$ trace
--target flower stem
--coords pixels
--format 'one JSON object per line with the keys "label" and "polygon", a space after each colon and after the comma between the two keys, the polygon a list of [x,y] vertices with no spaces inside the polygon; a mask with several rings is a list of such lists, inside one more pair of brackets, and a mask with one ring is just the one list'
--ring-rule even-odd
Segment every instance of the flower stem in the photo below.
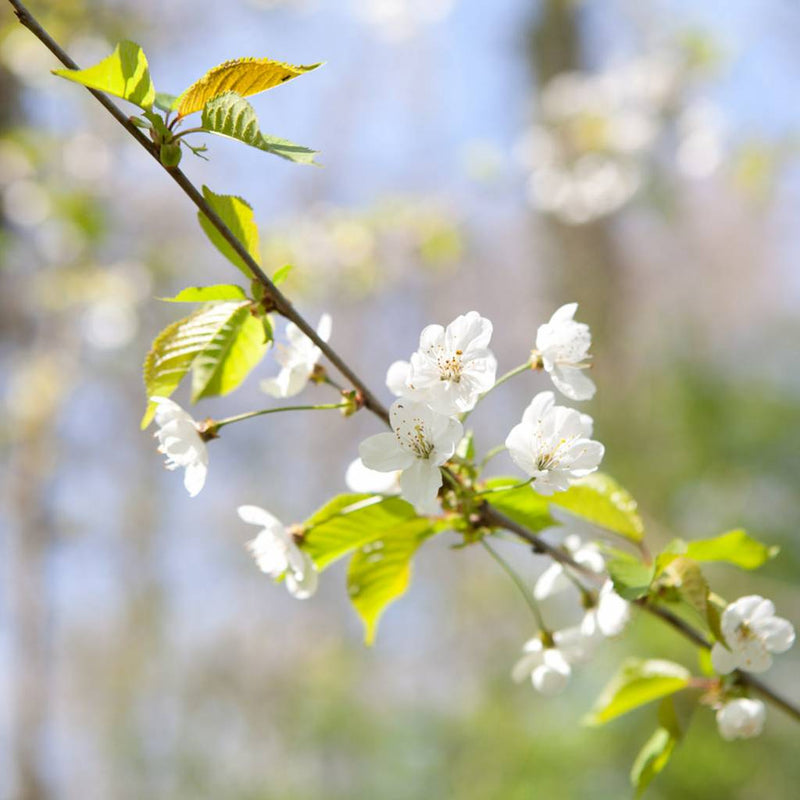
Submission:
{"label": "flower stem", "polygon": [[523,595],[529,607],[532,611],[536,619],[538,627],[542,632],[549,633],[547,626],[544,623],[541,611],[535,599],[529,591],[520,577],[510,566],[488,543],[485,538],[481,538],[481,543],[490,555],[501,567],[509,576]]}
{"label": "flower stem", "polygon": [[241,414],[214,421],[211,426],[215,431],[227,425],[264,415],[288,411],[315,410],[330,410],[346,408],[348,403],[339,403],[337,404],[299,405],[264,409]]}
{"label": "flower stem", "polygon": [[517,484],[506,486],[502,486],[479,491],[472,493],[475,497],[493,494],[494,493],[505,492],[525,487],[529,485],[534,481],[534,476],[525,481]]}
{"label": "flower stem", "polygon": [[489,450],[480,463],[480,470],[482,471],[485,467],[493,458],[501,453],[507,449],[506,444],[502,444],[494,447]]}

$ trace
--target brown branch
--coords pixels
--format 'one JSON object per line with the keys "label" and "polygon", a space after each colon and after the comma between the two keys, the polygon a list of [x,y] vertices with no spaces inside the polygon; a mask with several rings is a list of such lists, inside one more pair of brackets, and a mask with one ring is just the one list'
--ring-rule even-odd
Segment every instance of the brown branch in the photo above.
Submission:
{"label": "brown branch", "polygon": [[[87,89],[103,106],[165,170],[212,224],[243,261],[257,281],[262,285],[274,304],[276,311],[295,324],[324,354],[327,358],[364,398],[364,405],[388,424],[388,413],[386,409],[365,384],[338,354],[324,341],[319,337],[316,331],[294,307],[290,301],[275,285],[238,239],[182,171],[176,167],[167,167],[161,164],[158,149],[106,95],[95,90]],[[71,69],[79,69],[77,64],[43,28],[23,4],[16,0],[9,0],[21,24],[31,31],[65,66]]]}
{"label": "brown branch", "polygon": [[[363,405],[388,424],[388,412],[346,363],[316,332],[272,282],[218,215],[184,174],[177,168],[163,167],[236,252],[268,293],[278,312],[297,325],[300,330],[314,342],[337,369],[363,395]],[[489,527],[506,529],[530,544],[536,552],[543,553],[587,578],[598,580],[599,576],[578,563],[566,552],[549,544],[523,526],[485,502],[481,508],[482,522]],[[65,66],[71,69],[79,68],[66,52],[55,42],[30,13],[18,0],[9,0],[22,25],[29,29]],[[711,645],[699,632],[668,610],[643,600],[635,603],[645,611],[659,618],[697,646],[708,649]],[[122,111],[101,92],[87,89],[162,167],[157,148],[129,119]],[[752,688],[795,719],[800,720],[800,709],[755,678],[739,671],[736,676],[741,684]]]}

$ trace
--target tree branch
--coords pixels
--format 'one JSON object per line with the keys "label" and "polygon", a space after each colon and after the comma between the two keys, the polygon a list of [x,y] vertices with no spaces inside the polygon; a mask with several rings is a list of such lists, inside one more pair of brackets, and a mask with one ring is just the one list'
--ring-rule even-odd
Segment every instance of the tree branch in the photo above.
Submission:
{"label": "tree branch", "polygon": [[[91,89],[87,89],[95,98],[166,171],[237,253],[269,295],[277,311],[296,325],[323,352],[326,357],[362,396],[364,406],[388,424],[388,411],[340,356],[318,336],[315,330],[271,281],[224,222],[180,169],[166,167],[161,163],[158,149],[106,95]],[[531,545],[536,552],[545,554],[585,577],[597,581],[602,577],[576,562],[564,551],[551,545],[484,501],[481,507],[481,522],[489,527],[507,529]],[[28,29],[69,69],[80,68],[18,0],[9,0],[21,24]],[[699,632],[668,610],[643,600],[636,603],[640,608],[659,618],[697,646],[708,649],[711,645]],[[737,672],[737,678],[742,685],[752,688],[795,719],[800,720],[800,709],[757,679],[745,673]]]}

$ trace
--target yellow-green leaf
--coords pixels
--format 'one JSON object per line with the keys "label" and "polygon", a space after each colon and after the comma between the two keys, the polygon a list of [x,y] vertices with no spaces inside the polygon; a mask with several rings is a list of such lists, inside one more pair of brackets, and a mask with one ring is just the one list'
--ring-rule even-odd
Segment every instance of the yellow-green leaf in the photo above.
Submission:
{"label": "yellow-green leaf", "polygon": [[[259,231],[254,219],[252,207],[240,197],[216,194],[206,186],[203,187],[204,198],[236,237],[256,263],[260,263],[260,250]],[[249,278],[254,278],[250,270],[228,241],[221,234],[204,213],[198,211],[198,220],[202,228],[212,243],[219,251],[225,257]]]}
{"label": "yellow-green leaf", "polygon": [[61,69],[53,70],[54,74],[92,89],[105,92],[133,103],[145,109],[150,109],[156,97],[155,89],[150,76],[147,59],[140,46],[130,41],[122,41],[117,44],[112,54],[94,66],[80,70]]}
{"label": "yellow-green leaf", "polygon": [[178,115],[182,117],[203,109],[207,102],[226,92],[234,92],[243,97],[249,96],[265,91],[319,67],[320,63],[306,66],[296,66],[265,58],[243,58],[225,62],[209,71],[180,95],[177,107]]}
{"label": "yellow-green leaf", "polygon": [[362,620],[365,630],[365,644],[371,645],[374,641],[379,620],[389,604],[404,594],[410,583],[413,558],[419,546],[432,532],[429,520],[415,519],[394,528],[359,548],[350,561],[347,577],[348,594],[354,607]]}
{"label": "yellow-green leaf", "polygon": [[303,541],[303,547],[309,554],[320,571],[339,558],[380,538],[395,535],[403,535],[406,531],[417,532],[420,521],[430,524],[425,518],[419,518],[411,504],[396,497],[387,498],[371,495],[357,495],[349,494],[336,497],[313,515],[303,524],[306,531]]}
{"label": "yellow-green leaf", "polygon": [[306,164],[313,164],[316,151],[280,138],[263,134],[260,130],[254,108],[243,98],[234,92],[227,92],[209,101],[205,106],[202,115],[202,127],[212,133],[241,141],[253,147],[297,163]]}
{"label": "yellow-green leaf", "polygon": [[[208,383],[214,388],[230,391],[244,376],[240,368],[227,370],[224,381],[219,377],[219,383],[214,383],[212,364],[240,357],[239,349],[232,352],[227,340],[235,339],[239,328],[250,318],[248,302],[222,302],[208,305],[165,328],[154,341],[144,363],[144,381],[148,398],[154,396],[169,397],[177,388],[181,381],[199,358],[204,381],[199,391],[195,389],[195,398],[209,394]],[[149,403],[141,424],[144,429],[151,421],[155,408],[154,404]],[[260,352],[262,356],[264,347],[262,342]],[[262,333],[259,325],[259,342]]]}
{"label": "yellow-green leaf", "polygon": [[264,328],[259,318],[251,314],[249,305],[245,305],[230,317],[192,364],[192,403],[204,397],[228,394],[237,388],[262,358],[269,346],[269,340],[265,341]]}
{"label": "yellow-green leaf", "polygon": [[182,303],[200,303],[230,300],[246,300],[247,296],[243,289],[236,285],[222,284],[203,287],[187,287],[173,297],[157,298],[163,302]]}
{"label": "yellow-green leaf", "polygon": [[[486,498],[491,505],[516,522],[527,527],[534,532],[539,531],[556,524],[549,512],[549,499],[538,494],[529,486],[519,487],[520,479],[513,477],[499,477],[486,480],[485,488],[495,490],[487,494]],[[507,491],[501,491],[504,486],[513,487]]]}
{"label": "yellow-green leaf", "polygon": [[576,481],[568,490],[556,494],[549,498],[551,504],[558,506],[593,524],[614,532],[636,542],[642,541],[645,528],[637,510],[637,504],[633,497],[612,478],[602,473],[595,473]]}
{"label": "yellow-green leaf", "polygon": [[750,570],[760,567],[779,552],[779,547],[766,545],[751,537],[743,530],[737,529],[713,538],[686,542],[680,539],[673,540],[658,557],[660,563],[665,564],[681,555],[703,562],[717,561],[727,563]]}
{"label": "yellow-green leaf", "polygon": [[632,658],[625,661],[620,670],[602,692],[593,710],[584,720],[585,724],[594,725],[601,725],[640,706],[670,695],[687,687],[691,676],[688,670],[676,663],[660,659],[643,660]]}
{"label": "yellow-green leaf", "polygon": [[637,798],[641,796],[651,782],[666,766],[683,733],[676,714],[672,697],[663,699],[659,709],[659,726],[640,751],[632,767],[630,777]]}

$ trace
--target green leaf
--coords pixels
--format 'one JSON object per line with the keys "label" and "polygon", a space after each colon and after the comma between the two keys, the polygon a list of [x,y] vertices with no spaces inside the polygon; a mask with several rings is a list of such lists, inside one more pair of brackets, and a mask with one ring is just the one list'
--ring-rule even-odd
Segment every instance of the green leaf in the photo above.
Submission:
{"label": "green leaf", "polygon": [[640,706],[670,695],[687,687],[691,676],[688,670],[676,663],[658,659],[644,660],[632,658],[625,661],[617,674],[604,689],[590,714],[584,719],[584,723],[590,725],[601,725]]}
{"label": "green leaf", "polygon": [[[198,379],[199,388],[194,389],[193,400],[217,390],[221,393],[231,391],[246,375],[245,367],[251,369],[255,359],[250,342],[240,343],[240,337],[249,340],[253,333],[249,328],[240,333],[240,329],[250,325],[249,303],[235,302],[223,302],[206,306],[165,328],[154,341],[144,363],[144,381],[148,398],[154,396],[169,397],[177,388],[183,378],[197,363],[203,380]],[[155,408],[154,403],[149,403],[141,424],[144,429],[151,421]],[[259,346],[259,359],[266,348],[262,342]],[[261,325],[257,341],[261,342]],[[237,342],[236,348],[232,348],[231,341]]]}
{"label": "green leaf", "polygon": [[662,771],[667,764],[675,748],[682,737],[682,730],[676,715],[672,698],[665,698],[659,706],[659,726],[640,751],[633,765],[630,776],[631,783],[636,791],[636,798],[640,797],[654,778]]}
{"label": "green leaf", "polygon": [[[538,494],[529,485],[510,490],[487,493],[486,498],[492,506],[516,522],[527,527],[534,532],[540,531],[556,524],[549,512],[549,499]],[[505,486],[517,486],[520,482],[519,478],[511,477],[499,477],[490,479],[485,484],[486,489],[499,489]]]}
{"label": "green leaf", "polygon": [[263,134],[260,130],[255,111],[249,103],[241,96],[232,92],[228,92],[209,101],[202,110],[202,127],[209,132],[241,141],[248,145],[291,161],[303,164],[313,164],[316,151],[280,138]]}
{"label": "green leaf", "polygon": [[593,524],[609,530],[635,542],[641,541],[644,533],[644,525],[637,511],[637,504],[633,497],[613,479],[602,473],[595,473],[576,481],[566,492],[558,493],[549,498],[551,503]]}
{"label": "green leaf", "polygon": [[164,302],[181,303],[202,303],[216,301],[239,300],[246,300],[247,296],[243,289],[237,285],[219,284],[205,287],[188,287],[182,290],[176,296],[165,298],[156,298]]}
{"label": "green leaf", "polygon": [[606,567],[613,582],[615,591],[624,598],[630,601],[635,600],[648,594],[655,572],[655,566],[645,564],[634,556],[615,549],[613,558],[606,559]]}
{"label": "green leaf", "polygon": [[704,622],[707,617],[707,611],[709,587],[697,562],[684,556],[680,556],[669,563],[657,580],[656,586],[663,587],[666,591],[665,600],[671,600],[669,593],[674,591],[676,600],[680,600],[686,603],[699,614]]}
{"label": "green leaf", "polygon": [[[354,607],[362,620],[365,630],[365,644],[371,645],[374,641],[379,620],[389,604],[404,594],[410,583],[413,558],[418,548],[426,538],[433,533],[429,522],[425,526],[413,523],[402,525],[386,535],[382,535],[357,550],[350,561],[347,577],[348,594]],[[427,521],[417,520],[422,523]]]}
{"label": "green leaf", "polygon": [[296,66],[264,58],[243,58],[225,62],[213,68],[181,94],[178,101],[178,114],[182,117],[200,110],[211,100],[227,92],[234,92],[243,97],[253,95],[267,90],[298,76],[315,69],[321,65]]}
{"label": "green leaf", "polygon": [[154,105],[159,109],[166,112],[177,110],[178,97],[171,94],[160,92],[156,92],[155,96]]}
{"label": "green leaf", "polygon": [[151,108],[156,96],[145,55],[140,46],[130,41],[121,41],[116,46],[112,54],[94,66],[81,70],[59,69],[53,70],[54,74],[92,89],[105,92],[133,103],[145,109]]}
{"label": "green leaf", "polygon": [[768,546],[749,536],[744,530],[737,529],[713,538],[687,542],[680,539],[673,540],[659,557],[665,563],[681,554],[698,561],[707,562],[719,561],[727,563],[749,570],[756,569],[778,554],[779,548],[775,546]]}
{"label": "green leaf", "polygon": [[250,313],[249,303],[238,310],[218,332],[208,345],[197,357],[192,365],[192,403],[204,397],[228,394],[240,385],[262,358],[269,346],[269,340],[265,341],[265,330],[259,318]]}
{"label": "green leaf", "polygon": [[[240,242],[256,263],[260,263],[260,248],[258,227],[255,222],[252,207],[244,200],[238,196],[218,195],[204,185],[203,193],[206,200]],[[224,256],[249,278],[253,278],[249,269],[241,258],[202,212],[198,212],[198,219],[203,230],[220,253]]]}
{"label": "green leaf", "polygon": [[277,286],[286,281],[294,266],[290,264],[286,264],[275,271],[271,277],[272,283]]}
{"label": "green leaf", "polygon": [[320,571],[341,557],[376,540],[392,536],[417,536],[431,525],[428,519],[419,517],[411,505],[397,497],[385,498],[361,494],[339,495],[320,509],[304,523],[305,533],[303,545]]}

